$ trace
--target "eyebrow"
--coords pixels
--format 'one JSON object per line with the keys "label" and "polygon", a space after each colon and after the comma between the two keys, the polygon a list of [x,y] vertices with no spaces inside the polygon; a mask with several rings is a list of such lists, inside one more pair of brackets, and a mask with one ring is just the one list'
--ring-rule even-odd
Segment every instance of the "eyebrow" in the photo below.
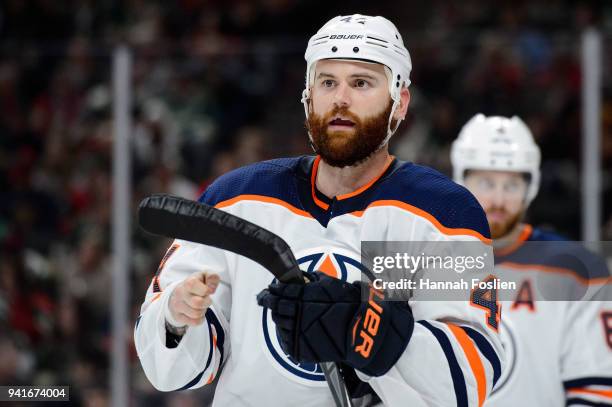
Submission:
{"label": "eyebrow", "polygon": [[[357,73],[349,76],[349,78],[364,78],[374,80],[378,80],[378,78],[369,74],[365,73]],[[322,72],[317,75],[317,78],[336,78],[336,76],[332,74],[323,72]]]}

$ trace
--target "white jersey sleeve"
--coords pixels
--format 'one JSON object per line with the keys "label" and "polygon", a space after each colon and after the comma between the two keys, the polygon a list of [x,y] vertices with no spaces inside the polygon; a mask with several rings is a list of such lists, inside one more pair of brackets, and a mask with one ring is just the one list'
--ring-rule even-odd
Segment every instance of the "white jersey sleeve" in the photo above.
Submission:
{"label": "white jersey sleeve", "polygon": [[[149,287],[136,324],[134,336],[137,353],[147,377],[156,389],[163,391],[181,390],[200,387],[213,381],[222,365],[229,355],[228,324],[231,300],[231,285],[229,279],[226,257],[223,251],[183,240],[175,240],[164,257]],[[172,335],[168,335],[165,326],[165,313],[171,293],[176,286],[194,272],[209,271],[220,275],[220,283],[213,297],[213,303],[206,313],[204,322],[200,325],[187,328],[186,332],[176,345]]]}
{"label": "white jersey sleeve", "polygon": [[592,285],[589,289],[595,293],[584,300],[569,302],[566,323],[566,334],[563,338],[561,360],[561,376],[566,394],[566,406],[587,405],[612,405],[612,300],[612,286],[608,277],[608,284],[598,285]]}

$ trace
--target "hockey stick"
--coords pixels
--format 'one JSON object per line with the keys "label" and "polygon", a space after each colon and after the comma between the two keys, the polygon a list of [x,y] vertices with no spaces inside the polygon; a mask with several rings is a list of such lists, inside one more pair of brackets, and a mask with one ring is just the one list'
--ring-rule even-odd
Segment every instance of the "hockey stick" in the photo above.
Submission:
{"label": "hockey stick", "polygon": [[[232,252],[246,257],[258,263],[268,270],[281,282],[288,283],[305,284],[300,268],[288,244],[279,236],[261,227],[243,219],[205,204],[168,195],[158,194],[146,198],[140,203],[138,213],[140,226],[147,232],[172,238],[177,238],[203,244]],[[320,364],[337,407],[348,407],[352,406],[343,378],[337,365],[332,362],[324,362]]]}

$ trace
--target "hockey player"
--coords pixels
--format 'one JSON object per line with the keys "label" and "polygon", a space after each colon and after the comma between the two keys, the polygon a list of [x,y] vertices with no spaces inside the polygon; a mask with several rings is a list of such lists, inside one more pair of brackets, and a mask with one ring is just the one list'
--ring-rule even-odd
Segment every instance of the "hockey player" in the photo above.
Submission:
{"label": "hockey player", "polygon": [[518,282],[514,298],[509,298],[502,303],[503,315],[500,332],[506,353],[506,368],[486,406],[555,406],[576,405],[587,406],[612,405],[612,307],[610,292],[610,275],[603,261],[585,250],[576,243],[565,242],[558,236],[533,227],[523,222],[525,212],[538,191],[540,176],[540,151],[526,125],[517,117],[487,117],[479,113],[464,126],[452,147],[451,156],[455,181],[466,186],[476,197],[486,212],[495,248],[495,276]]}
{"label": "hockey player", "polygon": [[[364,240],[467,241],[490,245],[489,231],[484,212],[470,193],[434,170],[400,161],[389,155],[387,142],[405,116],[409,101],[411,59],[395,26],[383,17],[352,15],[333,18],[310,39],[306,53],[306,87],[303,98],[311,145],[318,155],[273,160],[244,167],[219,177],[204,193],[200,200],[271,230],[287,241],[312,282],[304,286],[276,283],[264,268],[241,256],[177,239],[167,251],[147,292],[135,330],[136,349],[146,375],[156,388],[163,391],[194,389],[211,383],[223,368],[214,397],[215,406],[328,406],[334,403],[320,366],[309,359],[342,362],[357,369],[361,378],[368,381],[386,405],[408,405],[411,396],[418,396],[419,405],[481,406],[502,371],[501,346],[495,327],[486,323],[489,318],[496,325],[499,310],[474,307],[467,301],[445,302],[382,302],[375,298],[370,306],[361,302],[359,285],[349,283],[361,279],[360,244]],[[318,322],[318,331],[299,323],[309,319]],[[369,321],[367,326],[358,325],[360,320]],[[327,309],[325,315],[320,314],[321,305]]]}

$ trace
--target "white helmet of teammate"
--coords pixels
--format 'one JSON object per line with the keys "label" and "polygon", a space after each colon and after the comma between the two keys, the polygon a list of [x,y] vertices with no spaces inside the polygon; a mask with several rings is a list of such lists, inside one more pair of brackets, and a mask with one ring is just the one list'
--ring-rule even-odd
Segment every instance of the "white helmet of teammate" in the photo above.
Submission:
{"label": "white helmet of teammate", "polygon": [[306,83],[301,100],[304,105],[305,113],[308,119],[309,107],[310,89],[314,83],[316,62],[323,59],[348,59],[379,63],[385,66],[391,98],[394,102],[389,119],[387,135],[381,146],[387,143],[389,139],[397,129],[401,120],[397,122],[395,128],[391,129],[391,119],[400,102],[400,92],[403,86],[410,86],[409,78],[412,67],[411,58],[395,25],[384,17],[355,14],[348,16],[338,16],[330,20],[314,35],[309,40],[305,55],[307,65],[306,76]]}
{"label": "white helmet of teammate", "polygon": [[487,117],[482,114],[477,114],[464,125],[457,138],[453,143],[451,151],[451,161],[453,168],[453,175],[456,182],[463,185],[465,180],[465,171],[470,169],[520,172],[530,174],[530,181],[526,196],[526,203],[529,204],[537,194],[540,182],[540,165],[541,155],[540,150],[533,138],[532,134],[524,122],[516,116],[509,118],[498,116]]}

